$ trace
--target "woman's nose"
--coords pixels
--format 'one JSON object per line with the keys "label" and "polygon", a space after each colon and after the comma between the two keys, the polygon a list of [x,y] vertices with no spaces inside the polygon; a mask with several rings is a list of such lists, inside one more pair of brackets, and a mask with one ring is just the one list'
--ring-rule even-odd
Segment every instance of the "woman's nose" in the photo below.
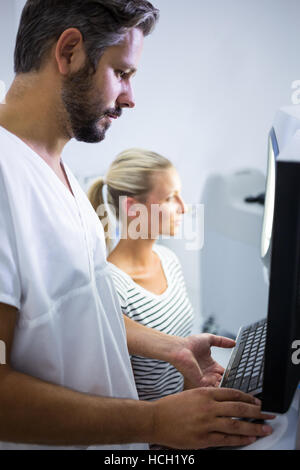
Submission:
{"label": "woman's nose", "polygon": [[187,209],[184,201],[181,196],[178,197],[178,202],[180,213],[184,214],[185,212],[186,214]]}

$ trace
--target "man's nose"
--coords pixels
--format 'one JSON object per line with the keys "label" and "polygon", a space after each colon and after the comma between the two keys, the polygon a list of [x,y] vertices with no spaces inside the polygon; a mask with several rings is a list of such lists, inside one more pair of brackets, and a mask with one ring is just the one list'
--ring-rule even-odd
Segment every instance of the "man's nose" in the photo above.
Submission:
{"label": "man's nose", "polygon": [[134,108],[135,106],[135,101],[132,87],[130,83],[127,83],[124,87],[121,93],[118,98],[117,103],[119,107],[124,108]]}

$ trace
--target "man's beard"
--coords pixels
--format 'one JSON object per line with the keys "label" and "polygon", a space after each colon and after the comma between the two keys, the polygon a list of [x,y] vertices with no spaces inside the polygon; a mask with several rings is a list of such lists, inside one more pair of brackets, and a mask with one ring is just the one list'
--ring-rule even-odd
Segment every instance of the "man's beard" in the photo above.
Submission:
{"label": "man's beard", "polygon": [[110,125],[108,121],[100,125],[99,121],[110,114],[119,117],[122,112],[121,108],[113,109],[105,109],[104,98],[98,97],[99,93],[94,93],[97,98],[93,98],[93,94],[94,86],[93,79],[94,75],[90,64],[86,62],[86,65],[79,71],[65,78],[62,89],[62,101],[66,111],[69,131],[76,140],[88,143],[98,143],[105,139],[105,134]]}

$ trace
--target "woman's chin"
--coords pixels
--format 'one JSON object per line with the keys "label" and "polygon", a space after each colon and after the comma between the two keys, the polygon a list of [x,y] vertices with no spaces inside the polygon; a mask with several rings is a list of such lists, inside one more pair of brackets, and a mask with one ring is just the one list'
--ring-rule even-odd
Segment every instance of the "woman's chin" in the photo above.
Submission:
{"label": "woman's chin", "polygon": [[160,236],[168,238],[172,238],[178,234],[179,230],[179,228],[171,228],[171,229],[163,231],[160,234]]}

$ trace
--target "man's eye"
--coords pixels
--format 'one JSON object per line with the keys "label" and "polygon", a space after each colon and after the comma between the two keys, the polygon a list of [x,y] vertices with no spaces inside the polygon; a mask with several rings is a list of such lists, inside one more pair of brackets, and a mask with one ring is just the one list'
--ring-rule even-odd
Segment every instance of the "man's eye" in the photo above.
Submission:
{"label": "man's eye", "polygon": [[117,71],[116,72],[117,76],[122,79],[126,78],[127,74],[126,72],[119,70]]}

